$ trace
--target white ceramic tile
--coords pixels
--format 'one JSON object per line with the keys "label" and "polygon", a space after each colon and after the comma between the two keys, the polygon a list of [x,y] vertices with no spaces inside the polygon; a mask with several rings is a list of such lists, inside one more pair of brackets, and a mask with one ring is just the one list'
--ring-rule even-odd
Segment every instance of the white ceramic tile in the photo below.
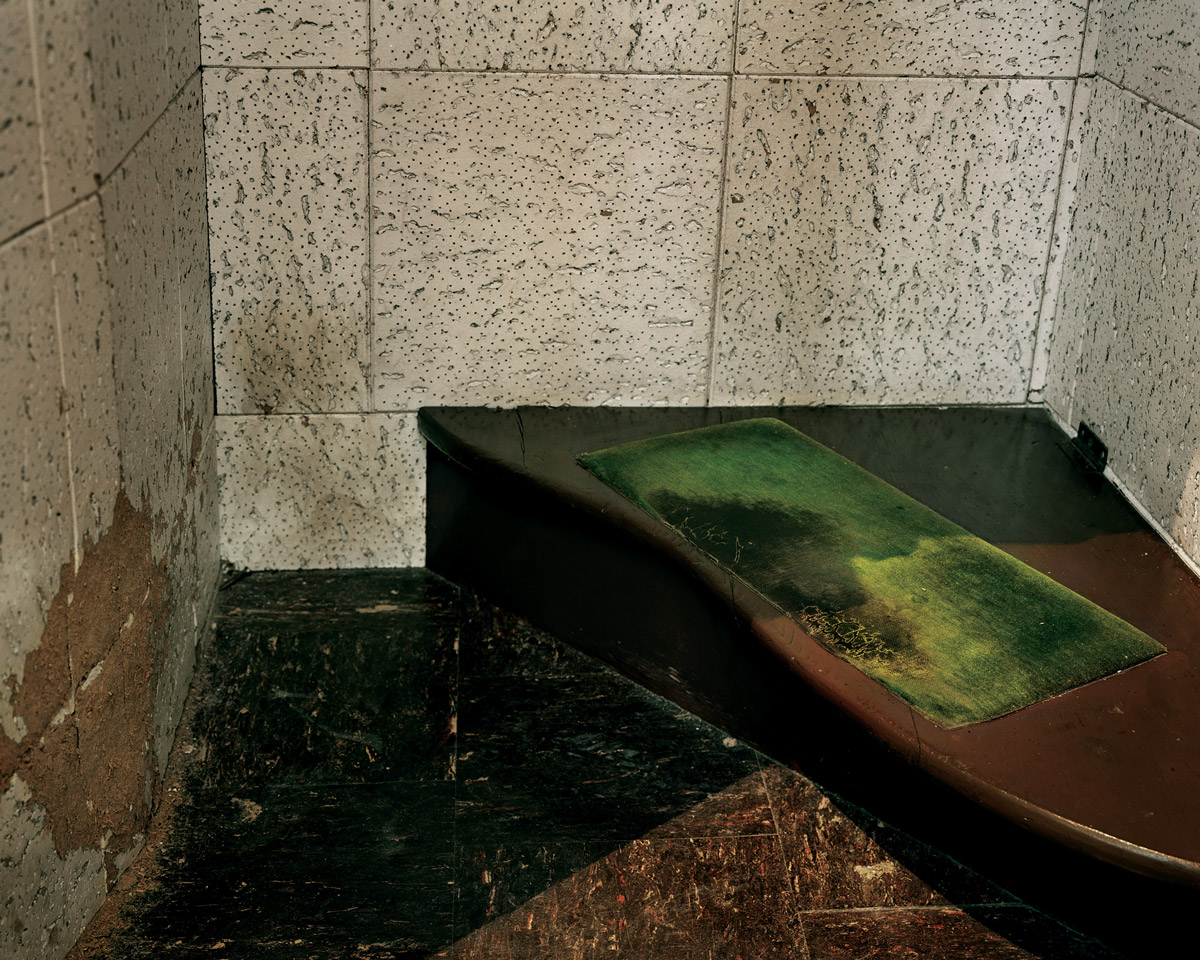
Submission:
{"label": "white ceramic tile", "polygon": [[714,403],[890,403],[1013,402],[1025,397],[1067,120],[1069,81],[869,80],[778,80],[735,78],[720,278]]}
{"label": "white ceramic tile", "polygon": [[41,226],[0,247],[0,425],[0,688],[0,733],[19,740],[25,733],[21,720],[12,718],[7,681],[13,675],[20,684],[26,655],[41,643],[46,610],[58,590],[60,567],[71,559],[73,533],[62,381],[56,336],[50,246],[46,228]]}
{"label": "white ceramic tile", "polygon": [[155,121],[199,65],[198,14],[196,0],[87,0],[97,125],[97,158],[101,175],[106,177]]}
{"label": "white ceramic tile", "polygon": [[726,83],[719,79],[577,76],[416,75],[375,73],[373,146],[375,393],[378,409],[414,409],[423,404],[609,403],[632,405],[702,403],[706,376]]}
{"label": "white ceramic tile", "polygon": [[200,0],[201,54],[204,65],[327,67],[366,67],[368,62],[368,0],[276,0],[269,5],[257,0]]}
{"label": "white ceramic tile", "polygon": [[1096,85],[1083,141],[1077,209],[1060,297],[1059,320],[1051,351],[1050,380],[1054,405],[1072,425],[1085,420],[1108,445],[1111,469],[1194,557],[1200,557],[1200,479],[1200,300],[1200,265],[1195,240],[1200,197],[1200,131],[1146,105],[1140,99],[1101,79]]}
{"label": "white ceramic tile", "polygon": [[1087,4],[1078,0],[953,0],[877,0],[869,3],[853,0],[796,3],[791,0],[741,0],[738,35],[737,71],[744,73],[787,73],[817,75],[1073,76],[1078,66]]}
{"label": "white ceramic tile", "polygon": [[42,218],[44,210],[34,69],[26,0],[0,0],[0,241]]}
{"label": "white ceramic tile", "polygon": [[44,142],[47,186],[51,211],[57,212],[94,191],[98,165],[90,35],[87,17],[91,0],[32,0],[35,17],[35,53],[37,57],[42,117],[45,128]]}
{"label": "white ceramic tile", "polygon": [[421,566],[424,561],[424,449],[413,415],[378,414],[370,415],[303,415],[217,418],[222,542],[222,556],[236,565],[253,569],[288,569]]}
{"label": "white ceramic tile", "polygon": [[113,368],[113,346],[103,231],[99,201],[93,196],[50,221],[49,227],[55,255],[55,281],[66,383],[65,406],[70,428],[71,454],[80,548],[86,539],[94,544],[109,527],[120,479],[116,403]]}
{"label": "white ceramic tile", "polygon": [[369,408],[367,163],[366,74],[349,71],[221,70],[206,70],[204,79],[218,404],[221,413],[344,412]]}
{"label": "white ceramic tile", "polygon": [[1092,15],[1096,23],[1099,74],[1145,97],[1194,123],[1200,123],[1200,6],[1192,0],[1105,0],[1101,3],[1094,2]]}
{"label": "white ceramic tile", "polygon": [[485,0],[433,3],[423,0],[377,0],[373,5],[373,66],[398,69],[623,72],[660,73],[725,73],[731,69],[735,0],[684,0],[662,4],[651,0],[589,0],[585,3],[550,0],[516,0],[500,5]]}

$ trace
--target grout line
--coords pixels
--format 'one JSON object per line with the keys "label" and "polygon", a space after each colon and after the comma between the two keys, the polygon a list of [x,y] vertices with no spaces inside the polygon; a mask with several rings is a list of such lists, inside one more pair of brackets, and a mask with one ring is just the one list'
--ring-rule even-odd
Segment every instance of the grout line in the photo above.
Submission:
{"label": "grout line", "polygon": [[[734,79],[731,75],[728,79],[726,88],[727,102],[725,116],[720,173],[719,207],[717,212],[716,233],[716,248],[714,252],[714,269],[712,281],[709,332],[708,366],[703,407],[711,406],[716,373],[718,334],[721,326],[720,295],[728,190],[729,157],[732,147],[732,125],[734,102]],[[735,22],[735,51],[736,47],[736,26]]]}
{"label": "grout line", "polygon": [[261,71],[290,71],[294,72],[311,71],[363,71],[376,68],[370,67],[368,63],[350,64],[310,63],[272,64],[250,63],[217,63],[201,62],[200,67],[204,70]]}
{"label": "grout line", "polygon": [[40,68],[40,44],[37,39],[37,21],[32,0],[27,0],[26,7],[33,79],[35,114],[38,130],[39,165],[41,176],[43,199],[43,220],[34,227],[45,226],[48,250],[57,352],[60,378],[59,383],[59,404],[66,449],[66,465],[71,513],[72,535],[72,561],[75,573],[79,571],[82,562],[76,486],[74,473],[72,439],[70,427],[70,407],[67,401],[67,382],[61,300],[59,293],[57,255],[57,245],[52,220],[49,178],[47,164],[46,127],[42,101],[45,93]]}
{"label": "grout line", "polygon": [[[1071,82],[1067,105],[1067,124],[1064,133],[1063,148],[1050,221],[1049,237],[1041,286],[1039,308],[1033,332],[1033,350],[1028,378],[1026,384],[1026,398],[1031,399],[1035,389],[1044,393],[1046,372],[1048,368],[1048,357],[1042,358],[1049,350],[1049,339],[1053,326],[1046,314],[1052,264],[1055,259],[1055,249],[1060,219],[1063,215],[1063,186],[1066,179],[1075,118],[1074,113],[1078,83],[1077,79]],[[1069,247],[1070,224],[1066,223],[1062,238],[1059,261],[1057,267],[1060,274],[1064,271]],[[1061,275],[1054,288],[1055,298],[1057,302],[1061,284]],[[1041,373],[1042,384],[1035,388],[1034,380]],[[1067,198],[1068,207],[1072,198]]]}
{"label": "grout line", "polygon": [[372,413],[377,412],[374,361],[375,339],[375,289],[374,234],[374,205],[373,198],[374,184],[373,137],[373,71],[369,65],[373,58],[375,41],[373,31],[374,5],[377,0],[368,0],[367,11],[367,63],[366,73],[365,140],[366,153],[365,160],[365,193],[367,238],[366,245],[366,271],[364,279],[366,302],[366,361],[367,365],[366,406]]}
{"label": "grout line", "polygon": [[[603,76],[644,77],[651,79],[694,78],[705,79],[743,77],[755,79],[791,79],[829,81],[914,80],[942,81],[947,80],[974,81],[1008,80],[1015,81],[1071,81],[1076,75],[1070,72],[1050,74],[1011,74],[893,73],[847,74],[789,72],[785,71],[670,71],[660,72],[612,69],[596,70],[529,69],[525,70],[486,68],[431,69],[427,67],[410,68],[380,63],[364,64],[252,64],[202,63],[202,69],[282,71],[315,70],[369,70],[382,73],[425,75],[563,76]],[[736,24],[734,54],[736,58]]]}
{"label": "grout line", "polygon": [[31,59],[31,65],[34,93],[34,102],[39,154],[39,165],[41,177],[43,198],[43,212],[42,223],[48,222],[52,214],[49,194],[49,176],[47,167],[46,131],[42,99],[45,92],[41,75],[39,51],[41,47],[37,39],[37,20],[33,5],[33,0],[27,0],[26,7]]}
{"label": "grout line", "polygon": [[[1077,81],[1083,73],[1083,56],[1088,47],[1088,34],[1092,24],[1090,19],[1091,5],[1092,0],[1086,0],[1085,11],[1079,53],[1075,72]],[[1097,67],[1099,60],[1097,47]]]}
{"label": "grout line", "polygon": [[454,607],[458,612],[455,628],[455,641],[454,645],[455,669],[453,713],[454,718],[453,775],[453,787],[451,795],[450,902],[451,939],[456,938],[458,896],[458,860],[459,846],[457,826],[457,806],[459,786],[458,762],[459,758],[459,711],[463,700],[462,691],[461,646],[463,635],[462,627],[465,617],[463,610],[463,588],[456,585],[457,593]]}
{"label": "grout line", "polygon": [[[836,408],[895,410],[941,410],[982,408],[1020,410],[1042,410],[1044,403],[1021,400],[1007,402],[995,402],[932,404],[911,403],[907,404],[782,404],[786,407],[801,407],[808,410]],[[264,419],[286,417],[359,416],[382,415],[388,416],[417,415],[424,409],[465,406],[444,402],[424,404],[418,407],[405,407],[372,411],[355,410],[335,411],[277,411],[267,414],[255,411],[218,413],[221,417],[251,419]],[[523,403],[506,406],[477,407],[495,412],[528,409],[560,409],[565,406],[575,406],[581,409],[597,409],[607,405],[601,404],[580,405],[568,402],[561,404],[539,403]],[[697,407],[675,403],[670,405],[608,406],[612,409],[644,411],[667,409],[680,409],[693,410]],[[720,409],[740,410],[759,409],[777,410],[781,404],[734,404],[721,404]]]}
{"label": "grout line", "polygon": [[202,162],[204,166],[206,245],[207,249],[207,277],[210,302],[208,333],[211,342],[210,361],[212,386],[211,409],[215,433],[216,417],[220,414],[218,395],[218,377],[216,323],[217,311],[214,305],[213,293],[215,272],[213,266],[214,235],[210,214],[212,207],[212,198],[210,192],[212,182],[208,162],[208,132],[206,124],[205,97],[205,79],[201,70],[200,87],[200,101],[202,153]]}
{"label": "grout line", "polygon": [[72,559],[75,572],[79,571],[82,561],[82,553],[78,518],[77,495],[74,473],[72,441],[70,426],[70,406],[67,400],[67,379],[64,348],[61,300],[59,295],[58,272],[56,245],[53,224],[46,223],[46,233],[49,250],[56,342],[60,372],[59,402],[66,446],[66,466],[71,510],[72,532]]}
{"label": "grout line", "polygon": [[1200,121],[1192,120],[1133,89],[1125,86],[1097,72],[1096,78],[1104,81],[1114,88],[1140,100],[1164,114],[1179,122],[1196,130],[1200,130]]}
{"label": "grout line", "polygon": [[796,918],[803,951],[802,960],[807,960],[811,956],[807,942],[807,934],[803,920],[804,909],[796,900],[796,893],[793,883],[792,873],[784,846],[773,796],[767,782],[761,754],[756,750],[754,754],[758,767],[760,780],[767,800],[783,869],[785,883],[796,913]]}
{"label": "grout line", "polygon": [[[211,209],[210,182],[210,172],[208,162],[208,133],[206,125],[204,69],[203,57],[204,45],[203,17],[198,14],[196,22],[197,49],[200,60],[198,71],[200,75],[199,107],[200,115],[201,157],[204,181],[204,218],[206,241],[206,258],[205,271],[208,285],[209,299],[208,336],[210,344],[210,370],[212,389],[210,400],[212,418],[207,429],[211,433],[215,448],[217,431],[218,397],[218,376],[216,346],[216,311],[212,298],[214,273],[212,256],[213,246],[213,231],[209,214]],[[217,538],[219,552],[221,527],[219,496],[218,503]]]}
{"label": "grout line", "polygon": [[161,111],[148,122],[146,127],[135,141],[113,166],[109,173],[101,176],[96,191],[89,192],[88,196],[104,187],[126,163],[131,156],[148,137],[151,131],[183,94],[194,78],[202,72],[202,68],[198,66],[182,81],[180,86],[167,102]]}
{"label": "grout line", "polygon": [[973,909],[1004,909],[1011,910],[1018,909],[1035,912],[1041,912],[1024,901],[1013,901],[968,903],[947,902],[940,904],[921,904],[813,909],[800,911],[807,916],[859,914],[898,912],[932,912],[950,910],[966,911]]}

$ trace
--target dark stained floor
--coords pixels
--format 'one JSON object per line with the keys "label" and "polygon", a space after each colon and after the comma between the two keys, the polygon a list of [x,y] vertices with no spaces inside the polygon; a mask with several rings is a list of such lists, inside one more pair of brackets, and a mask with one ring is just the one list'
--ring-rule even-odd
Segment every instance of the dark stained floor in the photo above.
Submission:
{"label": "dark stained floor", "polygon": [[216,638],[206,650],[168,779],[165,803],[145,853],[72,955],[76,958],[259,960],[407,957],[704,960],[711,958],[1110,958],[1118,955],[1018,900],[1007,891],[608,669],[425,570],[254,574],[227,589]]}

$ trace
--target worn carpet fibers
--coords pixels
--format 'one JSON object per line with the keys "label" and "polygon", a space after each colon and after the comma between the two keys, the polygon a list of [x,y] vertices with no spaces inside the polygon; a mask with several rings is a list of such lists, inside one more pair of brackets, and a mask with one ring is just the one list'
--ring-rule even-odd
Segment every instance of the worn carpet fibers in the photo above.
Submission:
{"label": "worn carpet fibers", "polygon": [[582,455],[579,461],[602,480],[680,534],[835,652],[941,725],[954,727],[998,717],[1156,656],[1163,648],[1142,632],[939,515],[778,419],[756,419],[656,437]]}

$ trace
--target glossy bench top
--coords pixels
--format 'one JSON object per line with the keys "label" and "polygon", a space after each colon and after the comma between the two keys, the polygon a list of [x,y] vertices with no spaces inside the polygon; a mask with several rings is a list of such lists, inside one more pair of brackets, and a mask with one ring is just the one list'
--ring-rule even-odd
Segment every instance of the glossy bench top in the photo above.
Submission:
{"label": "glossy bench top", "polygon": [[[1200,583],[1109,483],[1082,473],[1059,449],[1063,434],[1043,411],[1014,408],[523,409],[433,408],[421,412],[421,429],[430,442],[463,468],[482,477],[534,485],[544,493],[609,520],[663,555],[686,561],[714,591],[729,593],[754,635],[814,690],[920,768],[979,803],[1046,836],[1139,872],[1200,886],[1200,670]],[[995,720],[951,730],[940,728],[806,635],[795,623],[728,577],[687,542],[637,509],[576,463],[578,453],[642,438],[751,416],[775,416],[791,424],[947,517],[1140,628],[1168,648],[1168,653],[1139,666]]]}

